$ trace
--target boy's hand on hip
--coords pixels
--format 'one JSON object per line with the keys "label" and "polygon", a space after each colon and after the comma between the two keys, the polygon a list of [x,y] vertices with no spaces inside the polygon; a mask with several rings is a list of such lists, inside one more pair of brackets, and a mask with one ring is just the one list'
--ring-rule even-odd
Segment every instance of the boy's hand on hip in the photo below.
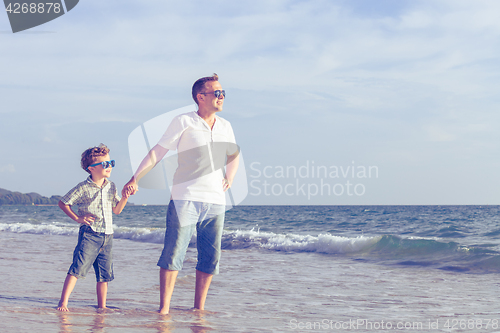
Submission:
{"label": "boy's hand on hip", "polygon": [[95,220],[95,216],[92,214],[87,214],[83,216],[79,216],[76,222],[83,224],[88,225],[90,226]]}

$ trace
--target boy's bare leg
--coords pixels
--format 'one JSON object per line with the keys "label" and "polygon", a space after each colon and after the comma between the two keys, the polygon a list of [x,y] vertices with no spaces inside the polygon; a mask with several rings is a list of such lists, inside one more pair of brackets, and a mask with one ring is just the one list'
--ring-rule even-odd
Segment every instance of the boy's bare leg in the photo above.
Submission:
{"label": "boy's bare leg", "polygon": [[96,286],[96,290],[98,303],[98,308],[102,309],[106,308],[107,291],[108,287],[108,283],[106,282],[97,282]]}
{"label": "boy's bare leg", "polygon": [[63,287],[63,288],[60,300],[58,306],[57,310],[64,312],[68,312],[69,310],[67,306],[68,306],[69,297],[75,286],[77,281],[77,277],[73,276],[74,275],[67,274]]}
{"label": "boy's bare leg", "polygon": [[169,314],[169,307],[175,284],[178,273],[178,271],[168,270],[160,267],[160,305],[159,314]]}
{"label": "boy's bare leg", "polygon": [[212,279],[213,275],[196,270],[196,282],[195,293],[194,308],[201,310],[204,310],[204,307],[207,295]]}

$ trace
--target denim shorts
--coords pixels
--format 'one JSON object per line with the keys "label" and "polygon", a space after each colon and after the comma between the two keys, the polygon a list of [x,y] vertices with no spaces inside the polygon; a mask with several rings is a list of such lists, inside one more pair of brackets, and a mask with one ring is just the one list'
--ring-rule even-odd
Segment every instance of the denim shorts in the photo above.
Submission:
{"label": "denim shorts", "polygon": [[92,230],[89,226],[84,225],[80,227],[78,242],[73,255],[73,262],[69,269],[68,274],[72,275],[78,278],[84,278],[87,274],[91,266],[93,265],[97,282],[108,282],[114,279],[112,259],[112,250],[113,234],[97,233]]}
{"label": "denim shorts", "polygon": [[207,274],[218,274],[219,270],[219,263],[221,252],[221,240],[224,222],[225,212],[225,206],[200,202],[180,200],[171,200],[168,207],[166,222],[166,229],[163,250],[157,265],[165,269],[178,271],[182,269],[183,263],[188,246],[195,230],[197,234],[197,240],[198,260],[196,269]]}

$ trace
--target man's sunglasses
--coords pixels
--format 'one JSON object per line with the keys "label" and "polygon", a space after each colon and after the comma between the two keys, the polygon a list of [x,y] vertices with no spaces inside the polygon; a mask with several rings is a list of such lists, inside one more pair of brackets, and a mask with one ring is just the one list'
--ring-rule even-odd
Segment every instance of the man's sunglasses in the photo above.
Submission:
{"label": "man's sunglasses", "polygon": [[88,166],[87,169],[87,171],[89,167],[94,167],[100,165],[102,165],[103,169],[106,169],[110,167],[115,167],[115,160],[110,160],[112,161],[105,161],[93,164]]}
{"label": "man's sunglasses", "polygon": [[[219,99],[221,94],[225,99],[226,93],[225,95],[225,90],[216,90],[214,91],[213,91],[214,96]],[[212,92],[207,92],[205,93],[199,93],[202,94],[211,94]]]}

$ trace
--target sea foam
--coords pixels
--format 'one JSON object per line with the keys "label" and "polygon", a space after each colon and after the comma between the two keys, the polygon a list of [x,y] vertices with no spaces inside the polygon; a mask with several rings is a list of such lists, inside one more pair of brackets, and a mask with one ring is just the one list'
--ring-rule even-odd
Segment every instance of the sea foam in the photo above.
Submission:
{"label": "sea foam", "polygon": [[263,232],[251,230],[247,231],[238,230],[236,231],[226,231],[223,236],[223,248],[228,249],[232,249],[258,247],[272,250],[281,251],[312,252],[331,254],[341,254],[354,253],[366,250],[376,244],[381,238],[381,236],[368,237],[364,236],[360,236],[352,238],[325,234],[321,234],[317,236],[308,235],[286,234],[278,234],[270,232]]}
{"label": "sea foam", "polygon": [[[405,265],[414,265],[442,267],[449,270],[458,269],[465,271],[471,270],[496,271],[500,269],[500,256],[494,251],[471,247],[464,247],[454,242],[445,242],[434,239],[416,238],[412,237],[404,238],[393,235],[388,235],[347,237],[328,234],[310,235],[292,234],[282,234],[258,231],[253,230],[224,230],[222,237],[222,248],[226,250],[251,249],[262,249],[280,252],[310,252],[334,255],[352,255],[356,257],[361,256],[368,259],[385,262],[392,262]],[[77,236],[79,230],[77,225],[70,225],[62,223],[49,224],[14,223],[8,224],[0,222],[0,232],[22,233],[46,235]],[[165,228],[124,227],[114,225],[114,238],[149,243],[162,244],[164,240]],[[196,233],[190,241],[190,246],[196,246]]]}

